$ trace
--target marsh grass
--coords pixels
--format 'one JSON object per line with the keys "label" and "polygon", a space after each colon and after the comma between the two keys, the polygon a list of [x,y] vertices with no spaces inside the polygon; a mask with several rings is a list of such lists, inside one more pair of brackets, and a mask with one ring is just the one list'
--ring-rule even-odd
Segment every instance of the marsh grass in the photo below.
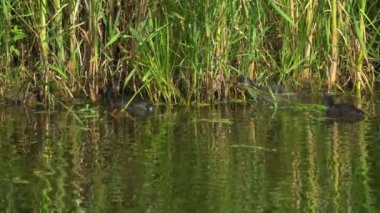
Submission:
{"label": "marsh grass", "polygon": [[[208,1],[200,0],[190,1],[123,1],[119,0],[105,1],[86,0],[82,1],[71,1],[54,0],[50,5],[46,0],[32,1],[9,1],[1,0],[0,59],[1,66],[0,81],[4,86],[23,84],[19,82],[29,82],[45,91],[46,102],[51,102],[57,99],[69,100],[83,94],[93,101],[97,101],[99,89],[110,82],[132,92],[138,93],[156,103],[178,104],[207,103],[241,97],[236,90],[236,81],[238,76],[245,76],[261,85],[284,84],[296,88],[319,88],[327,86],[332,89],[355,90],[358,94],[371,90],[377,75],[375,69],[379,67],[380,33],[378,9],[379,1],[349,1],[331,0],[322,2],[313,0],[302,1],[286,0],[222,0]],[[248,91],[249,97],[255,94]],[[272,96],[275,103],[277,97]]]}

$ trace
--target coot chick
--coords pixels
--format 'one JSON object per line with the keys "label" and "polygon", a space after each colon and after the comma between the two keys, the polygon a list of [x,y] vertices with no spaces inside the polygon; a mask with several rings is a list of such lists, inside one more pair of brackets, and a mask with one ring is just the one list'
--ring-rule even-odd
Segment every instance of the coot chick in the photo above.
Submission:
{"label": "coot chick", "polygon": [[336,104],[332,96],[325,93],[324,97],[324,101],[327,108],[326,111],[326,115],[331,118],[338,120],[336,121],[354,122],[362,120],[364,117],[364,111],[358,108],[351,104],[345,103],[340,103]]}

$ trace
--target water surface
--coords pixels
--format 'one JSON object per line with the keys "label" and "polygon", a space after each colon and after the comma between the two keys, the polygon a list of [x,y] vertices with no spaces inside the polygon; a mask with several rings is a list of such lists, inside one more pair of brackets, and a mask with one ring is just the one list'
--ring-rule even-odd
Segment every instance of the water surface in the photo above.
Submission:
{"label": "water surface", "polygon": [[[43,111],[21,107],[0,107],[0,210],[12,212],[72,212],[76,211],[95,212],[290,212],[298,211],[339,212],[377,212],[379,207],[380,189],[380,145],[378,119],[375,115],[380,105],[364,102],[363,107],[368,114],[364,121],[356,123],[328,123],[324,117],[324,112],[310,105],[281,104],[277,108],[267,103],[245,104],[226,104],[188,109],[179,107],[156,112],[145,118],[127,116],[116,119],[99,108],[97,116],[74,115],[66,110]],[[319,104],[315,99],[305,103]]]}

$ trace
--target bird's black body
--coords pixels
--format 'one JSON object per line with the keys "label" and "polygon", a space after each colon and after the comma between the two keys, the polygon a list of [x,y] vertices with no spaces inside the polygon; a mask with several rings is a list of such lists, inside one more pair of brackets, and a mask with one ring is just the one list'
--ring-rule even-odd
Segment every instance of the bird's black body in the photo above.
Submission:
{"label": "bird's black body", "polygon": [[363,120],[365,112],[351,104],[345,103],[340,103],[336,104],[332,96],[325,93],[324,97],[324,101],[327,108],[326,110],[326,114],[329,118],[333,118],[340,121],[344,121],[353,122]]}
{"label": "bird's black body", "polygon": [[142,116],[148,115],[152,110],[153,108],[152,104],[148,102],[144,101],[140,98],[136,96],[125,94],[118,94],[113,90],[112,86],[107,86],[107,87],[103,89],[102,93],[103,101],[106,104],[110,106],[112,111],[118,110],[119,111],[124,109],[129,113],[133,115]]}

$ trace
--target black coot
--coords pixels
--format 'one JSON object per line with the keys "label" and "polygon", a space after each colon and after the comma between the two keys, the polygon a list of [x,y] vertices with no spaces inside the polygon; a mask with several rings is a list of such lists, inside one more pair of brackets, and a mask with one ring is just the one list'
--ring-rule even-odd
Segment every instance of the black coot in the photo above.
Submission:
{"label": "black coot", "polygon": [[107,87],[103,89],[102,94],[103,98],[103,102],[111,107],[111,109],[113,112],[122,110],[128,104],[126,111],[132,115],[143,116],[147,115],[153,110],[153,106],[149,102],[141,100],[139,97],[134,97],[131,95],[121,94],[123,95],[115,94],[117,93],[113,90],[112,86],[107,86]]}
{"label": "black coot", "polygon": [[133,115],[142,116],[148,115],[153,109],[153,105],[148,102],[142,100],[138,97],[135,97],[127,95],[123,95],[121,96],[117,96],[113,101],[111,105],[111,106],[113,110],[119,110],[123,109],[128,103],[128,105],[126,109],[127,112]]}
{"label": "black coot", "polygon": [[340,103],[336,104],[332,96],[328,94],[324,93],[324,101],[327,108],[326,111],[326,115],[331,118],[341,121],[353,122],[362,120],[364,117],[364,111],[351,104],[345,103]]}

